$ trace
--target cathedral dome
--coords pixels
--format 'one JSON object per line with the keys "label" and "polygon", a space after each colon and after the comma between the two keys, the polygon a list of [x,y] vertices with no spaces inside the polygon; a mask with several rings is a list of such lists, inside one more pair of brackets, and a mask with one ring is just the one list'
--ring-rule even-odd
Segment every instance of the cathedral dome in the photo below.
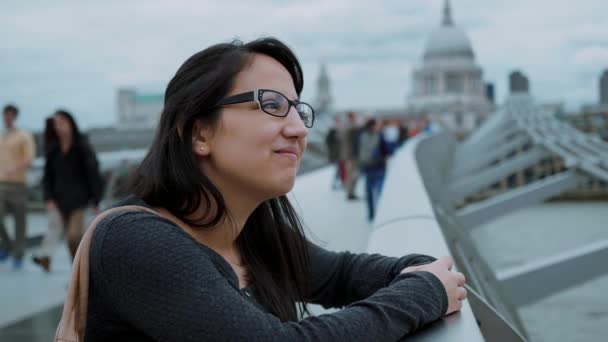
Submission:
{"label": "cathedral dome", "polygon": [[429,38],[427,42],[424,54],[424,60],[426,61],[434,59],[450,59],[459,58],[474,59],[474,52],[470,41],[465,32],[453,24],[449,2],[447,2],[443,11],[443,21],[441,27],[434,31]]}
{"label": "cathedral dome", "polygon": [[458,28],[453,26],[443,26],[432,33],[426,45],[424,56],[425,61],[426,60],[442,58],[443,59],[462,58],[474,59],[474,53],[470,42],[465,32]]}

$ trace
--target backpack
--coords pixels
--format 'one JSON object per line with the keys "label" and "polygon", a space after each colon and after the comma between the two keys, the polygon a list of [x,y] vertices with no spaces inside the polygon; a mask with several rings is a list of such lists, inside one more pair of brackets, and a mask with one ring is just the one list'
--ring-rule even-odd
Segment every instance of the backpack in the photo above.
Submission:
{"label": "backpack", "polygon": [[358,163],[361,168],[368,168],[373,166],[377,164],[383,160],[380,151],[380,135],[372,133],[368,131],[363,131],[359,137],[358,156]]}

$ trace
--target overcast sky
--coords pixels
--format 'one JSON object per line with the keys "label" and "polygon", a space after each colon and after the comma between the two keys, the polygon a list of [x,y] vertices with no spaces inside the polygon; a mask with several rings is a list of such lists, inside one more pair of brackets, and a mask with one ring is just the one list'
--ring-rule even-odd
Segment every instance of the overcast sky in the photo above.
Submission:
{"label": "overcast sky", "polygon": [[[120,87],[134,87],[145,93],[163,93],[167,82],[187,57],[211,44],[228,41],[234,38],[248,39],[269,35],[282,39],[295,50],[303,65],[305,73],[304,99],[313,99],[320,61],[327,62],[336,109],[402,107],[411,87],[411,71],[420,61],[427,38],[440,23],[443,0],[375,0],[238,1],[234,0],[146,1],[31,1],[25,0],[0,3],[0,104],[15,103],[21,108],[20,126],[40,130],[44,118],[59,106],[71,110],[84,127],[114,124],[116,120],[116,90]],[[484,69],[484,79],[495,84],[499,103],[505,97],[508,72],[519,68],[529,76],[533,95],[541,102],[565,102],[568,109],[577,109],[581,104],[596,102],[598,98],[598,82],[601,71],[608,68],[608,0],[452,0],[454,23],[466,31],[472,41],[477,61]]]}

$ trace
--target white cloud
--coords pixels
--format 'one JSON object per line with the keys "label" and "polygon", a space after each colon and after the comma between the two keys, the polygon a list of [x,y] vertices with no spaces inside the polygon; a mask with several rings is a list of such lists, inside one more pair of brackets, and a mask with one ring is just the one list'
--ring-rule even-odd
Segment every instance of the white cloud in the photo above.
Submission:
{"label": "white cloud", "polygon": [[574,54],[573,59],[574,64],[578,66],[584,66],[593,65],[591,66],[600,65],[608,65],[608,46],[592,46],[581,49]]}

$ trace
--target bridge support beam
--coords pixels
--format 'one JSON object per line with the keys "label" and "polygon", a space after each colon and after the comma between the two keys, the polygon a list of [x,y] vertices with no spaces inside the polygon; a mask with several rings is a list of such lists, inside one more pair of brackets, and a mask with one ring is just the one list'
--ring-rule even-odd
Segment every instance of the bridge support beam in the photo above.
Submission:
{"label": "bridge support beam", "polygon": [[484,223],[492,220],[500,216],[524,207],[544,201],[546,199],[559,194],[566,190],[575,188],[582,178],[573,171],[569,171],[552,176],[546,178],[493,197],[484,201],[468,205],[456,212],[461,227],[465,229],[472,229]]}
{"label": "bridge support beam", "polygon": [[496,277],[505,296],[511,300],[514,305],[518,307],[531,304],[549,296],[603,275],[608,274],[608,269],[605,264],[608,259],[608,241],[599,241],[584,247],[541,260],[532,262],[526,265],[497,272]]}
{"label": "bridge support beam", "polygon": [[600,167],[594,164],[586,162],[581,165],[581,169],[598,178],[606,182],[608,182],[608,168],[606,169]]}
{"label": "bridge support beam", "polygon": [[453,202],[460,200],[485,188],[519,170],[532,166],[540,160],[548,156],[548,153],[539,147],[535,147],[525,152],[517,155],[510,159],[482,171],[478,173],[453,182],[450,184],[448,189]]}
{"label": "bridge support beam", "polygon": [[503,157],[517,148],[522,146],[530,140],[525,135],[520,135],[503,145],[496,146],[496,149],[490,150],[483,153],[473,153],[475,154],[465,156],[461,159],[457,160],[458,164],[454,165],[454,169],[451,173],[451,178],[456,179],[464,176],[472,172],[487,166],[493,161],[502,157]]}
{"label": "bridge support beam", "polygon": [[480,142],[486,139],[487,137],[495,135],[499,132],[504,131],[505,127],[510,121],[504,110],[499,110],[499,111],[490,116],[478,130],[474,131],[471,135],[462,145],[465,149],[472,146],[477,146]]}
{"label": "bridge support beam", "polygon": [[553,153],[560,156],[564,161],[565,167],[570,167],[574,166],[578,164],[578,160],[579,158],[575,155],[564,149],[557,144],[552,141],[548,139],[547,140],[539,139],[536,142],[540,144],[546,148]]}
{"label": "bridge support beam", "polygon": [[459,147],[456,151],[455,160],[459,160],[473,154],[478,154],[483,151],[491,149],[496,145],[501,143],[508,137],[519,132],[517,126],[507,116],[502,113],[497,113],[496,117],[492,117],[488,123],[484,125]]}

